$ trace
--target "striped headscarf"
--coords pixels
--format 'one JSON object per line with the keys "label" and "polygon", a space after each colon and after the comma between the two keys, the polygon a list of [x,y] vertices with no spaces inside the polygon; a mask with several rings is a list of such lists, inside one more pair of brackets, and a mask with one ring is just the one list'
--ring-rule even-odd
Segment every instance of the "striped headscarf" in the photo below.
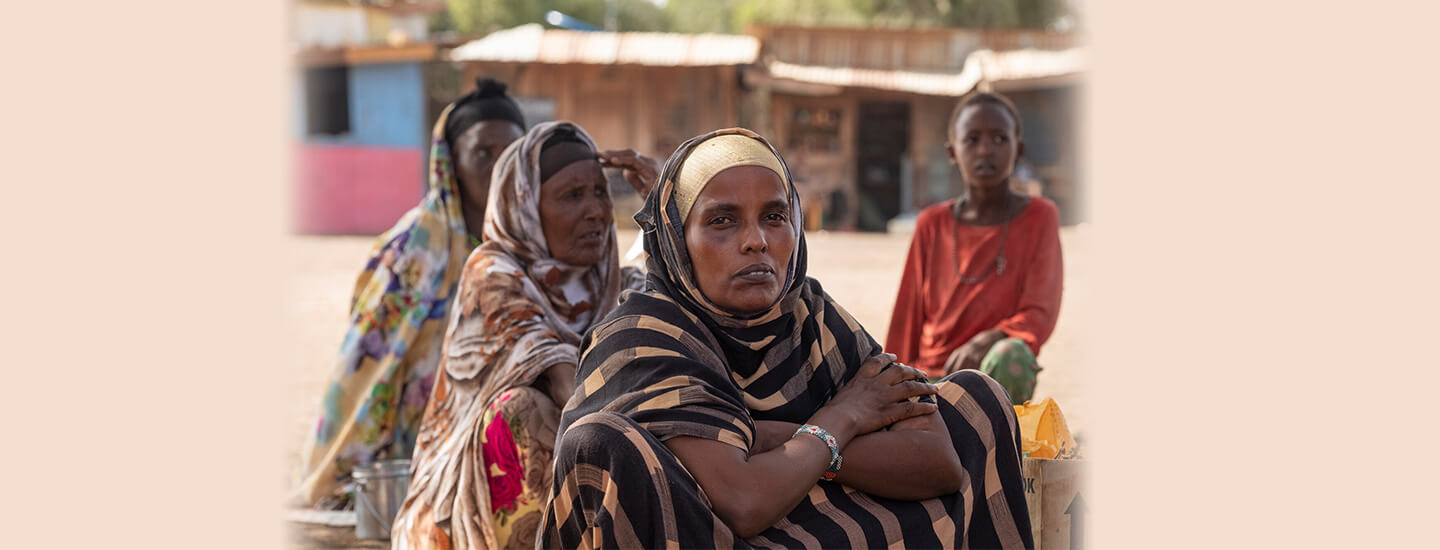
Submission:
{"label": "striped headscarf", "polygon": [[[587,413],[612,410],[632,418],[661,440],[681,435],[721,441],[748,451],[754,439],[754,420],[804,421],[837,392],[840,386],[854,376],[864,358],[880,353],[879,346],[849,314],[824,293],[818,281],[806,277],[806,251],[798,193],[782,158],[763,138],[747,129],[731,128],[699,136],[682,144],[667,162],[654,189],[636,218],[644,232],[644,246],[648,254],[646,291],[626,293],[612,316],[593,330],[584,343],[576,390],[561,419],[560,433]],[[700,292],[685,240],[682,207],[677,195],[698,194],[693,182],[682,182],[688,162],[715,157],[703,151],[707,142],[723,136],[740,136],[760,142],[773,156],[789,194],[797,241],[785,278],[783,295],[767,310],[751,316],[736,316],[718,307]],[[712,176],[724,169],[700,171]]]}
{"label": "striped headscarf", "polygon": [[[571,266],[551,257],[539,215],[541,185],[539,156],[544,142],[557,131],[573,131],[590,149],[596,147],[590,137],[574,123],[561,121],[538,124],[506,149],[497,160],[485,218],[484,241],[467,259],[445,337],[440,371],[421,426],[413,459],[411,486],[398,521],[427,521],[446,526],[456,548],[497,548],[490,501],[489,474],[482,459],[480,422],[492,399],[510,388],[530,385],[551,365],[578,363],[578,345],[586,328],[614,308],[624,279],[634,277],[619,267],[614,225],[609,226],[607,248],[599,264],[583,267]],[[396,525],[397,538],[414,531],[414,526]],[[408,540],[396,547],[424,547],[427,542]],[[429,515],[410,512],[412,508],[431,511]]]}

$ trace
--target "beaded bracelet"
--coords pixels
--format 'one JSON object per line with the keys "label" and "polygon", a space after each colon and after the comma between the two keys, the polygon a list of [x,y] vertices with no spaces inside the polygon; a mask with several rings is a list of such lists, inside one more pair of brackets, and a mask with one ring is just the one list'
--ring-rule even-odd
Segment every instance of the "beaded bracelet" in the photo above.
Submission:
{"label": "beaded bracelet", "polygon": [[829,432],[818,426],[807,424],[800,427],[792,436],[807,433],[813,435],[818,438],[828,446],[831,452],[831,459],[828,469],[822,475],[822,479],[827,480],[833,480],[837,475],[841,467],[843,460],[839,446],[836,440]]}

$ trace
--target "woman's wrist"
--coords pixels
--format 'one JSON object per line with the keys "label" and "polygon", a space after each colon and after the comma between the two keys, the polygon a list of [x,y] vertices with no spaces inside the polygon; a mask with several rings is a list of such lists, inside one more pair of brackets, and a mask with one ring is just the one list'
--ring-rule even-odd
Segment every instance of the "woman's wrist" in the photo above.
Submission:
{"label": "woman's wrist", "polygon": [[997,328],[998,329],[990,329],[983,333],[985,338],[984,342],[986,350],[997,343],[1007,338],[1008,336],[1005,332]]}
{"label": "woman's wrist", "polygon": [[846,412],[830,405],[825,405],[807,420],[806,424],[816,425],[823,428],[835,438],[842,449],[851,440],[857,436],[856,427],[858,420]]}
{"label": "woman's wrist", "polygon": [[843,463],[843,455],[836,439],[825,429],[813,424],[805,424],[796,430],[793,437],[803,437],[809,435],[818,439],[826,445],[829,451],[830,457],[827,468],[820,478],[826,480],[835,480]]}
{"label": "woman's wrist", "polygon": [[573,392],[575,381],[576,369],[575,365],[567,363],[557,363],[547,368],[541,375],[545,382],[544,387],[554,402],[559,406],[563,406]]}
{"label": "woman's wrist", "polygon": [[557,363],[548,367],[542,374],[547,379],[552,382],[566,382],[573,383],[576,373],[575,365],[567,363]]}

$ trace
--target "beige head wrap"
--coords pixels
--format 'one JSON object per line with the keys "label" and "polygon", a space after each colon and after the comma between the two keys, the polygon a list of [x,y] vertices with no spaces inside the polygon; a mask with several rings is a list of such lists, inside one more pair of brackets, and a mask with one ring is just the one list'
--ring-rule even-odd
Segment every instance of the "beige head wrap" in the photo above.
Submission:
{"label": "beige head wrap", "polygon": [[713,177],[726,169],[739,166],[760,166],[774,171],[788,188],[789,182],[784,180],[786,173],[779,160],[766,144],[753,138],[742,135],[731,134],[714,137],[699,144],[690,154],[679,169],[673,193],[683,223],[687,218],[696,198]]}

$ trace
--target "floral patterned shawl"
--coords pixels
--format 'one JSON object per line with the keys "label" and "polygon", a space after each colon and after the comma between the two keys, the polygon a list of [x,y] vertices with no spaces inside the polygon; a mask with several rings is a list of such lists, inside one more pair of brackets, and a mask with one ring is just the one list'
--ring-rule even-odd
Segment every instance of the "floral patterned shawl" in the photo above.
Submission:
{"label": "floral patterned shawl", "polygon": [[303,477],[296,498],[310,505],[325,497],[342,493],[354,467],[385,458],[409,458],[426,399],[430,394],[440,353],[441,332],[463,262],[472,249],[464,223],[450,146],[444,138],[444,126],[453,106],[446,108],[433,127],[427,191],[420,204],[409,211],[379,239],[356,282],[350,310],[349,325],[331,374],[316,429],[302,456]]}

